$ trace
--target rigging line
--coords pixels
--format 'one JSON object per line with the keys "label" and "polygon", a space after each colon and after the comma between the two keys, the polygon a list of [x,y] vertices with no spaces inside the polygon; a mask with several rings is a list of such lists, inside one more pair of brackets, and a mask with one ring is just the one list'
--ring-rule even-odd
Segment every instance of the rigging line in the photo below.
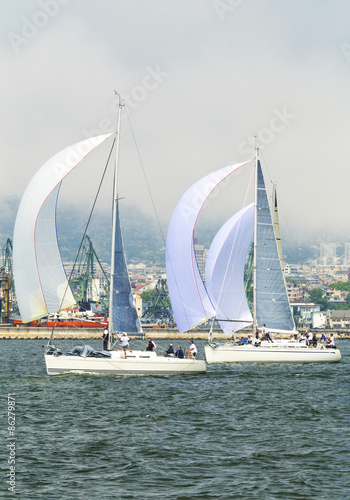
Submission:
{"label": "rigging line", "polygon": [[[288,232],[291,239],[295,247],[297,244],[290,226],[286,217],[284,209],[283,204],[282,205],[279,197],[278,202],[279,212],[281,211],[283,215],[285,225],[287,226]],[[267,162],[264,157],[261,151],[262,150],[259,150],[260,154],[263,159],[264,163],[264,166],[266,169],[270,178],[271,180],[272,178],[268,169]],[[276,185],[277,184],[272,181],[271,182]]]}
{"label": "rigging line", "polygon": [[[160,222],[157,211],[149,184],[144,166],[138,146],[136,139],[130,119],[127,107],[125,107],[125,110],[127,118],[130,128],[133,139],[137,152],[142,170],[145,180],[148,192],[153,208],[153,209],[157,222],[163,244],[166,249],[166,242],[165,238]],[[183,304],[183,306],[186,318],[187,317],[186,310],[184,306]]]}
{"label": "rigging line", "polygon": [[165,239],[158,215],[157,211],[149,184],[144,166],[138,146],[135,135],[133,130],[128,112],[127,107],[125,107],[126,114],[132,135],[134,143],[136,148],[140,163],[145,180],[149,196],[150,196],[151,201],[157,222],[159,228],[163,243],[165,244]]}
{"label": "rigging line", "polygon": [[[116,139],[114,138],[104,169],[100,182],[98,186],[94,201],[91,208],[90,212],[84,231],[75,259],[68,280],[63,296],[61,301],[59,310],[60,310],[69,287],[69,281],[71,280],[79,255],[82,246],[94,211],[95,207],[102,185],[112,153]],[[56,324],[56,320],[55,322],[48,343],[50,345],[54,332]]]}

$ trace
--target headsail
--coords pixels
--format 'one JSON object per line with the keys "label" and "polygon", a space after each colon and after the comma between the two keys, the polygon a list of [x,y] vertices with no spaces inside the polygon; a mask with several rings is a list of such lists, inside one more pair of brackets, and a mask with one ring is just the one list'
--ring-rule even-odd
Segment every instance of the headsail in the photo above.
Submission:
{"label": "headsail", "polygon": [[245,327],[252,323],[252,316],[246,298],[244,279],[244,270],[248,249],[252,239],[254,228],[254,203],[240,211],[232,217],[224,224],[216,235],[210,247],[205,268],[205,282],[208,293],[216,310],[218,322],[224,333],[228,334]]}
{"label": "headsail", "polygon": [[206,176],[197,182],[185,192],[175,208],[168,228],[166,248],[166,268],[168,287],[174,315],[178,328],[180,332],[188,330],[214,317],[216,312],[206,290],[197,265],[194,247],[194,229],[199,214],[206,200],[212,191],[228,176],[248,162],[244,162],[222,168]]}
{"label": "headsail", "polygon": [[275,329],[287,331],[294,330],[295,326],[289,303],[286,287],[281,267],[273,225],[263,176],[261,168],[260,161],[257,161],[257,170],[256,235],[256,244],[255,248],[256,256],[256,266],[255,301],[257,326],[260,327],[266,324],[269,329]]}
{"label": "headsail", "polygon": [[280,259],[281,267],[283,275],[285,276],[284,271],[284,264],[283,257],[281,240],[279,222],[278,208],[277,197],[277,192],[276,185],[273,185],[272,205],[273,211],[273,217],[274,229],[278,251],[278,252]]}
{"label": "headsail", "polygon": [[28,186],[23,196],[19,207],[15,224],[13,242],[13,264],[17,299],[22,321],[27,322],[44,316],[70,306],[76,302],[69,287],[66,274],[61,261],[57,240],[56,229],[56,207],[61,180],[78,165],[80,161],[112,134],[108,134],[87,139],[62,150],[45,163],[34,176]]}

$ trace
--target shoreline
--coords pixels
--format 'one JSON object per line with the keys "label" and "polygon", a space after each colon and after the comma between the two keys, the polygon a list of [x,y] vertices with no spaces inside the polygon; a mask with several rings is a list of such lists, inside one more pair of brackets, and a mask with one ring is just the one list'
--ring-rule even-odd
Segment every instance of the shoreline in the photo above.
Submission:
{"label": "shoreline", "polygon": [[[179,333],[177,329],[145,328],[143,334],[137,335],[128,335],[133,339],[144,339],[149,338],[161,340],[172,339],[186,340],[197,339],[207,340],[209,333],[209,328],[196,328],[184,333]],[[49,339],[51,335],[52,329],[44,327],[24,327],[0,326],[0,340],[11,339]],[[95,340],[102,339],[103,330],[98,328],[83,329],[71,328],[56,328],[54,335],[54,339],[67,339],[86,340],[93,339]],[[325,331],[327,337],[331,332],[336,339],[350,339],[350,330],[337,330],[329,329]],[[233,335],[226,335],[219,329],[213,329],[213,339],[224,340],[229,340]],[[252,334],[252,329],[245,329],[244,333],[242,332],[236,332],[235,337],[237,339],[244,335]],[[317,330],[310,330],[316,332],[317,337],[320,337],[324,330],[321,329]],[[290,334],[284,334],[281,338],[289,338]],[[300,332],[305,331],[305,329],[301,329]]]}

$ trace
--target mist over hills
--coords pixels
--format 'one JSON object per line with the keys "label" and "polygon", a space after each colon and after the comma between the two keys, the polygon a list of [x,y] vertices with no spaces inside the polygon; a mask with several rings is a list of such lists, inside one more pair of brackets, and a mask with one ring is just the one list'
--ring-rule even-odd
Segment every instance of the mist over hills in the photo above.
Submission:
{"label": "mist over hills", "polygon": [[[138,208],[121,204],[120,210],[122,226],[123,240],[128,263],[136,263],[143,262],[149,265],[165,266],[165,245],[167,228],[165,223],[158,223],[157,218],[145,214]],[[60,250],[63,261],[74,261],[82,238],[89,214],[73,206],[59,207],[57,214],[57,230]],[[99,259],[103,262],[110,262],[111,231],[112,219],[111,215],[100,211],[92,216],[91,222],[86,234],[90,237]],[[321,237],[311,242],[297,242],[283,233],[283,227],[281,227],[283,246],[283,252],[287,263],[302,263],[311,258],[319,257],[319,243],[326,240]],[[4,198],[0,202],[0,243],[1,247],[5,244],[6,240],[13,237],[13,229],[20,199],[13,196]],[[195,233],[199,243],[203,244],[208,248],[219,227],[224,221],[213,221],[206,223],[199,223]],[[339,254],[343,253],[341,242],[339,242]]]}

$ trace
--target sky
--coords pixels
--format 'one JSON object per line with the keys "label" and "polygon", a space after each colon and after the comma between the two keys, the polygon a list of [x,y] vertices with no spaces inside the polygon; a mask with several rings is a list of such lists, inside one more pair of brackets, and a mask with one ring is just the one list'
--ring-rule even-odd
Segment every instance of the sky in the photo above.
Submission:
{"label": "sky", "polygon": [[[1,169],[0,209],[4,217],[8,200],[21,197],[31,178],[44,162],[63,148],[88,137],[116,130],[117,90],[124,102],[120,138],[120,194],[126,206],[136,207],[148,214],[154,211],[166,227],[178,200],[191,184],[216,169],[253,158],[255,136],[260,147],[267,187],[277,182],[282,236],[318,244],[323,241],[349,240],[350,176],[348,145],[350,110],[350,3],[345,0],[157,0],[0,0],[1,119],[0,144]],[[102,171],[109,150],[106,143],[66,180],[61,192],[61,203],[82,206],[91,202],[97,186],[96,173]],[[250,173],[245,173],[232,180],[208,205],[208,218],[226,219],[242,206]],[[100,210],[110,209],[111,173],[101,200]]]}

